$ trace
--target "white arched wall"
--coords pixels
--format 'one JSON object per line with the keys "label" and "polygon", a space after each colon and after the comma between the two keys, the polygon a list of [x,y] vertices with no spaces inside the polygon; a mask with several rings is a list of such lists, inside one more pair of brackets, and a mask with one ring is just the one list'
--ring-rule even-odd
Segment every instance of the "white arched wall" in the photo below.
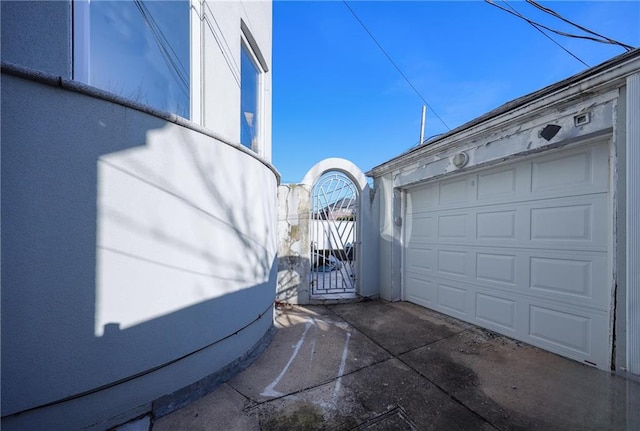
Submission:
{"label": "white arched wall", "polygon": [[310,300],[309,295],[309,279],[311,252],[309,234],[311,210],[311,195],[313,186],[324,173],[331,171],[338,171],[348,176],[358,188],[359,196],[357,220],[358,230],[357,234],[361,241],[357,263],[360,276],[356,291],[360,296],[369,297],[378,296],[380,291],[378,281],[378,229],[373,225],[372,208],[372,192],[362,171],[350,161],[339,158],[328,158],[314,165],[299,184],[286,184],[278,187],[279,214],[278,223],[278,301],[297,304],[308,304]]}
{"label": "white arched wall", "polygon": [[356,287],[358,295],[366,297],[379,296],[379,290],[377,272],[378,263],[377,242],[378,235],[376,228],[374,231],[372,212],[372,192],[364,174],[355,164],[348,160],[340,158],[328,158],[319,162],[310,169],[302,180],[302,184],[310,191],[322,175],[331,171],[337,171],[342,173],[352,180],[358,189],[358,212],[356,218],[357,233],[360,243],[357,255],[360,257],[356,260],[358,267],[359,280]]}
{"label": "white arched wall", "polygon": [[349,177],[356,185],[361,193],[369,188],[365,175],[357,166],[348,160],[340,158],[328,158],[319,162],[310,169],[302,180],[302,184],[312,187],[323,174],[330,171],[338,171],[343,173]]}

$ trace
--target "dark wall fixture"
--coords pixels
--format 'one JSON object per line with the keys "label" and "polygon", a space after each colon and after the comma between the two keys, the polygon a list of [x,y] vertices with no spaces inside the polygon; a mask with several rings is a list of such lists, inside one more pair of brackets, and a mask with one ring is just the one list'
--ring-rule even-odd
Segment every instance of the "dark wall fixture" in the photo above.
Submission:
{"label": "dark wall fixture", "polygon": [[553,125],[551,124],[546,126],[539,132],[539,136],[545,139],[545,140],[549,141],[558,133],[561,128],[561,126],[557,125]]}

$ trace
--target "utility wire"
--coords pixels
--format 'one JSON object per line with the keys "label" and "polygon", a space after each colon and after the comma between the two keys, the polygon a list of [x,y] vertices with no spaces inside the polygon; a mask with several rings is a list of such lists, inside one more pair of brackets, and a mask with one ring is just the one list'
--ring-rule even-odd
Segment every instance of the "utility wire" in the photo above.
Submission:
{"label": "utility wire", "polygon": [[188,96],[189,83],[184,66],[170,44],[159,26],[143,2],[139,0],[135,0],[135,4],[142,16],[152,35],[169,70],[178,84],[179,88]]}
{"label": "utility wire", "polygon": [[[203,9],[202,13],[205,21],[218,45],[222,54],[232,73],[234,79],[239,87],[241,86],[240,77],[241,72],[240,67],[231,57],[229,53],[233,51],[230,47],[222,31],[208,2],[204,2],[204,4],[209,13]],[[213,24],[210,22],[209,15],[213,21]],[[217,32],[213,27],[214,23],[217,30]],[[243,3],[241,1],[240,4],[244,7]]]}
{"label": "utility wire", "polygon": [[230,59],[228,54],[222,45],[221,41],[220,41],[216,32],[212,26],[207,14],[205,14],[203,19],[206,24],[210,30],[214,38],[220,49],[224,59],[228,66],[234,79],[239,87],[241,86],[239,74],[240,72],[237,71],[237,65]]}
{"label": "utility wire", "polygon": [[562,36],[574,38],[594,41],[600,43],[606,44],[617,45],[621,46],[627,50],[634,49],[628,45],[619,43],[620,42],[604,39],[598,38],[590,36],[581,35],[577,35],[560,31],[549,27],[529,19],[522,15],[514,12],[508,9],[493,2],[493,0],[484,0],[485,2],[502,10],[517,17],[522,19],[531,24],[547,30]]}
{"label": "utility wire", "polygon": [[526,0],[529,4],[571,25],[572,25],[585,32],[601,38],[610,42],[610,43],[618,45],[624,48],[628,51],[634,50],[634,47],[615,40],[602,35],[580,25],[573,22],[568,19],[563,17],[552,9],[543,6],[532,0]]}
{"label": "utility wire", "polygon": [[417,143],[410,147],[402,153],[400,154],[403,155],[409,153],[409,152],[418,147],[422,145],[427,143],[433,139],[444,134],[445,133],[440,133],[433,135],[425,139],[421,142],[418,141]]}
{"label": "utility wire", "polygon": [[170,44],[159,26],[143,2],[139,0],[135,0],[134,2],[142,16],[154,39],[167,66],[177,83],[179,88],[185,95],[189,96],[189,80],[186,76],[186,72],[184,66]]}
{"label": "utility wire", "polygon": [[434,114],[442,123],[448,130],[451,130],[449,126],[446,123],[437,113],[433,108],[416,88],[396,63],[387,52],[381,45],[363,22],[349,5],[346,0],[342,0],[345,5],[378,47],[414,91],[422,100],[425,104]]}
{"label": "utility wire", "polygon": [[[540,28],[533,24],[534,23],[529,22],[530,25],[544,36],[566,52],[589,69],[589,65],[568,49],[563,46]],[[505,4],[517,14],[522,17],[522,15],[512,6],[505,0],[502,0]]]}

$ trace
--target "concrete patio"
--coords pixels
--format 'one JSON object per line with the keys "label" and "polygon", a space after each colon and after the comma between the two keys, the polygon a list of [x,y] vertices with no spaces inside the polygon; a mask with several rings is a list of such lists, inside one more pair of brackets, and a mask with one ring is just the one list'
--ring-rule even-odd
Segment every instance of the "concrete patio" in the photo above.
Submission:
{"label": "concrete patio", "polygon": [[640,383],[609,374],[409,303],[387,303],[380,300],[357,303],[302,307],[284,306],[277,309],[276,323],[278,330],[267,350],[247,369],[200,400],[155,421],[152,431],[207,430],[417,430],[535,429],[542,430],[640,430]]}

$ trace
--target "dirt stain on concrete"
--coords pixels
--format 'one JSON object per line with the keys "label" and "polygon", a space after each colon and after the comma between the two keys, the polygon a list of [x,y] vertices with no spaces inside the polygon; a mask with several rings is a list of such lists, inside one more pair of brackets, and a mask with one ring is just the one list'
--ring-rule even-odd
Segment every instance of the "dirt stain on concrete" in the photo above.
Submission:
{"label": "dirt stain on concrete", "polygon": [[260,424],[261,430],[266,431],[307,430],[313,431],[326,429],[326,424],[321,410],[316,407],[312,404],[307,402],[301,402],[293,405],[288,413],[283,413],[267,417],[260,417]]}
{"label": "dirt stain on concrete", "polygon": [[544,429],[543,423],[540,419],[532,418],[508,408],[496,402],[484,392],[481,381],[475,371],[455,360],[449,354],[433,351],[425,358],[428,362],[428,366],[433,370],[433,374],[439,376],[435,383],[451,397],[466,405],[469,409],[492,425],[499,429],[519,430],[538,429]]}
{"label": "dirt stain on concrete", "polygon": [[294,430],[317,431],[333,430],[352,429],[358,425],[357,419],[353,417],[336,414],[326,417],[322,409],[312,403],[305,401],[301,401],[285,408],[285,409],[273,412],[267,415],[263,414],[260,418],[260,429],[263,431],[287,431]]}

